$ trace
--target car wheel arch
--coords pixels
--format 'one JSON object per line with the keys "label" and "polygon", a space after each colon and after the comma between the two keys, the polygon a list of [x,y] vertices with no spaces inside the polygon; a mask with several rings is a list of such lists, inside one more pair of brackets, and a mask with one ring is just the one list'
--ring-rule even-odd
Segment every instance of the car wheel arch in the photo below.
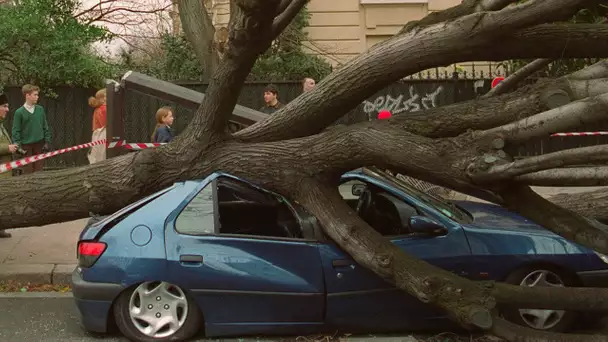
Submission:
{"label": "car wheel arch", "polygon": [[[113,312],[117,301],[124,292],[133,290],[146,281],[140,281],[129,285],[119,292],[113,300],[108,312],[106,319],[106,323],[107,331],[119,331],[118,325],[116,323],[115,318]],[[205,334],[205,317],[203,309],[199,305],[194,299],[194,301],[196,310],[199,312],[201,319],[201,327],[203,335]],[[191,291],[188,289],[182,288],[182,289],[186,295],[192,298],[195,298]]]}

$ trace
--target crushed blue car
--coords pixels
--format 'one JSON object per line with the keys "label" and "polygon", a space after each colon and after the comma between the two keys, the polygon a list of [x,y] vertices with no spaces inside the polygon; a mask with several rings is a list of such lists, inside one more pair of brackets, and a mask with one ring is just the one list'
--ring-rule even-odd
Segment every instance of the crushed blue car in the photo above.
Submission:
{"label": "crushed blue car", "polygon": [[[73,274],[73,293],[86,330],[105,333],[114,323],[125,336],[134,341],[186,340],[203,330],[208,337],[256,335],[300,335],[339,331],[377,333],[450,328],[455,326],[442,311],[431,305],[425,304],[397,289],[357,263],[325,235],[317,220],[297,204],[229,174],[215,173],[204,179],[180,182],[87,225],[82,232],[78,244],[78,265]],[[363,168],[344,174],[340,189],[345,201],[376,230],[405,251],[432,264],[472,280],[492,280],[527,286],[604,286],[608,279],[608,260],[605,256],[563,238],[524,218],[499,206],[480,202],[449,201],[418,190],[402,180],[380,170]],[[513,309],[501,313],[513,322],[540,330],[564,331],[570,328],[578,313],[565,311]]]}

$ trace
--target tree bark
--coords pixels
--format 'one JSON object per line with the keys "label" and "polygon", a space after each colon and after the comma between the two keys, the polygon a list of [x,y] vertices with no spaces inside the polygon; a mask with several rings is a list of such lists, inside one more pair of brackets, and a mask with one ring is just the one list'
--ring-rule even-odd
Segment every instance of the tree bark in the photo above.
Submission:
{"label": "tree bark", "polygon": [[[234,136],[242,141],[273,141],[315,134],[334,122],[379,90],[407,75],[439,65],[444,65],[471,60],[503,60],[517,58],[570,58],[588,56],[608,57],[608,25],[542,25],[504,36],[497,47],[492,41],[482,39],[483,35],[469,35],[465,27],[492,36],[492,32],[484,25],[474,25],[483,14],[476,14],[448,24],[438,24],[419,31],[398,36],[376,45],[370,50],[349,62],[317,84],[314,90],[301,95],[270,117],[238,132]],[[444,34],[436,34],[439,30]],[[352,85],[344,88],[344,84]]]}
{"label": "tree bark", "polygon": [[[232,3],[229,46],[225,57],[211,79],[205,98],[188,128],[169,145],[107,160],[94,165],[55,172],[36,173],[10,180],[0,179],[0,229],[44,224],[84,217],[89,211],[108,213],[178,181],[203,177],[214,171],[225,171],[295,200],[318,218],[326,234],[362,265],[420,300],[443,308],[455,320],[465,326],[481,328],[511,340],[524,333],[535,338],[562,338],[561,335],[541,334],[522,328],[514,328],[496,316],[495,304],[538,308],[608,310],[608,290],[549,288],[538,289],[486,282],[471,282],[408,255],[365,223],[342,199],[337,189],[339,176],[346,171],[368,165],[374,165],[467,193],[486,195],[504,203],[508,207],[559,234],[601,252],[608,252],[608,227],[543,199],[524,184],[526,173],[559,166],[554,155],[539,157],[540,166],[532,165],[534,160],[509,162],[511,158],[504,153],[505,144],[546,131],[541,122],[551,117],[551,127],[565,127],[584,120],[596,120],[602,107],[595,102],[579,108],[582,102],[569,102],[594,97],[603,100],[607,92],[604,63],[556,81],[543,81],[509,94],[428,111],[425,125],[421,117],[409,120],[402,118],[324,129],[367,97],[395,80],[423,69],[465,60],[492,60],[514,58],[542,58],[608,56],[608,29],[602,25],[541,24],[567,18],[589,0],[562,0],[558,3],[534,0],[499,10],[511,2],[500,0],[467,1],[448,16],[438,14],[364,54],[319,83],[315,90],[304,94],[268,119],[233,135],[226,132],[227,123],[243,83],[259,54],[265,50],[292,13],[289,9],[302,3],[273,0],[239,0]],[[192,37],[205,36],[204,24],[196,23],[184,13],[184,25]],[[527,126],[515,121],[527,118]],[[533,130],[534,134],[520,133],[526,129]],[[502,43],[493,47],[498,38]]]}
{"label": "tree bark", "polygon": [[523,67],[511,75],[502,82],[485,94],[482,98],[486,98],[506,93],[513,89],[521,82],[527,78],[534,73],[544,68],[554,61],[554,59],[549,59],[543,58],[541,59],[537,59]]}
{"label": "tree bark", "polygon": [[604,166],[599,166],[597,167],[574,167],[548,170],[530,173],[518,177],[514,180],[528,185],[549,187],[554,186],[562,187],[566,186],[585,187],[608,186],[608,167]]}
{"label": "tree bark", "polygon": [[204,6],[202,0],[179,0],[179,13],[185,35],[192,45],[203,69],[202,81],[207,83],[218,67],[220,61],[218,52],[215,47],[214,42],[215,28],[210,16]]}
{"label": "tree bark", "polygon": [[594,218],[604,223],[608,224],[608,192],[605,187],[594,191],[590,191],[573,194],[566,194],[564,193],[551,196],[549,200],[557,206],[570,210],[582,216]]}

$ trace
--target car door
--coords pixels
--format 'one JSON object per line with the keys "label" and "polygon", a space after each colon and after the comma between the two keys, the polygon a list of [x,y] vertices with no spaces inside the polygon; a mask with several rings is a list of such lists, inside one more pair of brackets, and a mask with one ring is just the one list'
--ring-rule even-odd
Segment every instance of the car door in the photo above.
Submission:
{"label": "car door", "polygon": [[[324,324],[325,291],[317,241],[300,238],[290,238],[279,236],[261,236],[242,234],[223,234],[219,227],[223,220],[219,217],[218,182],[228,178],[241,183],[232,177],[216,174],[203,181],[197,189],[180,204],[168,219],[166,230],[166,249],[172,280],[190,290],[203,311],[208,330],[220,335],[228,331],[232,333],[262,332],[266,329],[273,331],[291,327],[297,323],[303,330]],[[224,219],[238,220],[239,212],[232,212],[232,216]],[[255,222],[255,216],[246,218],[252,226]]]}
{"label": "car door", "polygon": [[[328,324],[352,330],[391,330],[403,328],[419,328],[427,325],[431,328],[438,320],[446,316],[435,307],[423,303],[393,286],[372,272],[359,265],[333,242],[327,242],[321,245],[321,256],[326,279],[327,301],[327,318]],[[466,262],[470,256],[470,250],[463,231],[456,225],[445,225],[449,232],[443,236],[430,237],[405,235],[401,236],[386,236],[392,242],[407,252],[434,265],[461,275],[467,276]],[[353,178],[342,184],[340,190],[346,201],[353,200],[349,190],[353,184],[368,184],[364,178]],[[399,197],[403,206],[410,206],[412,211],[416,211],[423,215],[430,215],[406,199]]]}

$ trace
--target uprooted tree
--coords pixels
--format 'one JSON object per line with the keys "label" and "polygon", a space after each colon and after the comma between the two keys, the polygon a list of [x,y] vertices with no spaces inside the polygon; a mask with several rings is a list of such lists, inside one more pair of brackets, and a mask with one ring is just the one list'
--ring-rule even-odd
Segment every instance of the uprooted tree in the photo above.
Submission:
{"label": "uprooted tree", "polygon": [[[495,307],[502,305],[531,308],[587,311],[608,309],[608,290],[584,288],[527,288],[499,283],[472,282],[407,255],[361,220],[342,198],[337,189],[340,174],[361,166],[375,165],[504,205],[558,234],[602,253],[608,253],[608,228],[593,218],[607,219],[608,196],[605,192],[573,196],[559,196],[550,201],[533,192],[529,185],[579,186],[608,184],[608,146],[599,146],[571,149],[515,161],[505,150],[509,145],[603,119],[608,111],[608,61],[601,62],[564,77],[544,80],[480,99],[427,110],[417,116],[396,116],[389,120],[328,127],[360,102],[400,78],[427,68],[472,60],[501,61],[511,59],[608,57],[608,25],[565,23],[579,9],[602,1],[564,0],[532,0],[510,6],[510,0],[465,0],[462,4],[405,26],[399,34],[360,55],[267,119],[230,135],[226,127],[244,82],[256,60],[305,4],[305,0],[237,0],[233,1],[227,49],[210,80],[205,97],[188,128],[171,143],[160,148],[127,154],[90,166],[33,174],[0,182],[0,229],[49,224],[86,217],[91,212],[108,213],[180,180],[202,177],[218,170],[232,173],[297,201],[318,218],[326,233],[358,262],[419,300],[437,305],[463,326],[482,329],[511,340],[524,336],[545,340],[607,340],[607,337],[564,335],[540,332],[513,325],[500,317]],[[203,33],[192,26],[188,37],[196,43]],[[592,165],[584,168],[559,168],[566,165]],[[184,27],[196,21],[184,20]]]}

